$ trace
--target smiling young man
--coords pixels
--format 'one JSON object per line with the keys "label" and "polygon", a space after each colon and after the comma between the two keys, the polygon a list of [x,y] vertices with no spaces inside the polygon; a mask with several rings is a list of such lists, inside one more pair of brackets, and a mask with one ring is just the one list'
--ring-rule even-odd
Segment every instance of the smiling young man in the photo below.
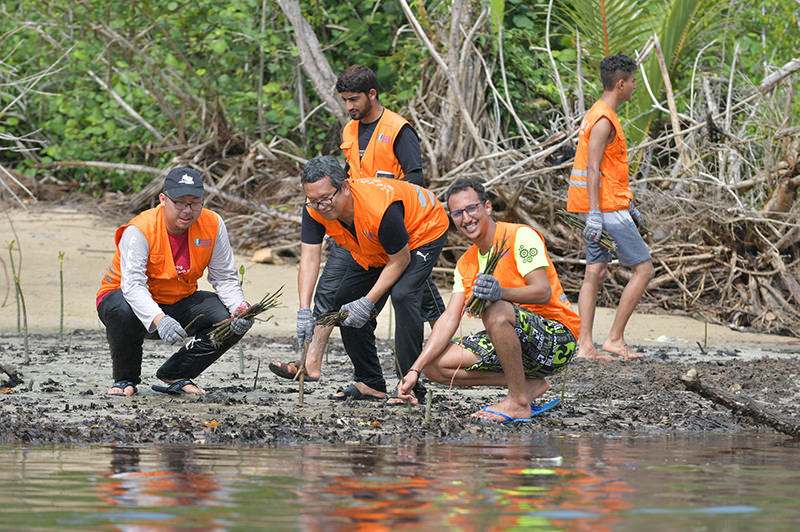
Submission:
{"label": "smiling young man", "polygon": [[[474,412],[472,418],[483,421],[502,423],[530,421],[536,407],[531,403],[549,389],[546,377],[564,370],[574,357],[580,320],[569,305],[541,235],[530,226],[493,221],[492,206],[481,183],[471,179],[459,179],[447,191],[447,205],[456,228],[474,243],[458,260],[454,276],[453,292],[444,314],[440,317],[417,360],[409,369],[404,383],[398,385],[398,397],[415,403],[417,399],[410,393],[423,371],[432,381],[459,386],[505,386],[509,391],[504,400]],[[471,294],[488,302],[482,317],[485,331],[453,341]],[[482,273],[493,245],[499,245],[505,237],[507,250],[498,263],[493,275]]]}
{"label": "smiling young man", "polygon": [[[623,333],[630,317],[654,274],[650,253],[637,228],[643,224],[643,218],[632,202],[633,196],[629,183],[626,140],[615,110],[622,102],[629,101],[636,86],[635,78],[636,62],[626,55],[618,54],[603,59],[599,65],[604,92],[601,97],[590,109],[582,121],[568,193],[567,211],[585,214],[586,224],[583,233],[586,249],[586,269],[578,300],[581,325],[578,356],[582,358],[604,360],[632,359],[643,358],[626,344]],[[611,253],[598,242],[604,229],[616,241],[616,254],[621,265],[632,268],[632,276],[623,290],[608,336],[602,345],[603,353],[596,349],[593,339],[593,327],[597,293],[606,275],[608,263],[612,260]]]}
{"label": "smiling young man", "polygon": [[[155,375],[167,385],[153,385],[153,390],[174,394],[200,394],[205,392],[191,381],[215,361],[242,337],[253,324],[252,320],[236,318],[231,323],[232,336],[215,346],[207,336],[214,324],[239,314],[249,308],[238,281],[234,258],[224,223],[218,214],[203,208],[204,188],[200,174],[190,168],[176,168],[169,171],[165,179],[163,192],[159,194],[159,206],[141,213],[115,232],[116,251],[96,296],[98,315],[105,326],[111,353],[114,383],[107,392],[112,395],[133,396],[140,381],[144,338],[160,338],[167,344],[184,343],[161,367]],[[197,282],[206,270],[216,293],[197,290]],[[194,337],[190,342],[186,327]]]}
{"label": "smiling young man", "polygon": [[[403,181],[380,179],[348,179],[336,159],[330,155],[310,159],[301,173],[301,181],[307,200],[302,219],[300,268],[298,275],[298,293],[301,308],[309,308],[319,272],[323,239],[327,233],[349,253],[344,271],[338,280],[334,301],[335,309],[350,313],[340,328],[345,349],[354,364],[355,383],[333,395],[331,399],[380,399],[386,396],[386,386],[375,344],[375,318],[390,295],[395,313],[395,351],[403,375],[418,356],[423,341],[423,323],[421,312],[422,289],[445,243],[448,222],[444,207],[429,190]],[[322,360],[321,353],[309,351],[305,364],[310,376],[319,375]],[[302,314],[298,314],[298,330],[305,327]],[[417,393],[423,393],[422,386],[417,386]]]}

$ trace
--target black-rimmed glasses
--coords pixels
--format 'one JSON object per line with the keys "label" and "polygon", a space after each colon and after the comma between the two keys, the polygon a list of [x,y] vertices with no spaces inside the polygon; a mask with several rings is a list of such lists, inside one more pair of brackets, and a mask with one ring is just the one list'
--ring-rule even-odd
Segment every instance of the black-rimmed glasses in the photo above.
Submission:
{"label": "black-rimmed glasses", "polygon": [[305,202],[305,206],[316,210],[323,209],[328,207],[333,203],[333,199],[340,189],[337,188],[333,194],[327,198],[323,198],[319,200]]}
{"label": "black-rimmed glasses", "polygon": [[165,194],[165,195],[173,204],[178,211],[183,211],[189,209],[196,212],[201,210],[203,206],[203,201],[195,202],[177,201]]}

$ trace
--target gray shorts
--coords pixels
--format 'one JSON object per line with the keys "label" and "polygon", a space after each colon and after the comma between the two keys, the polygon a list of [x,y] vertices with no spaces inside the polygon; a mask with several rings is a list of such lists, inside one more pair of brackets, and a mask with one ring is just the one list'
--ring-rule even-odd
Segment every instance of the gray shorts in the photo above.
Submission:
{"label": "gray shorts", "polygon": [[[522,347],[522,360],[525,376],[529,378],[539,378],[557,374],[565,369],[572,360],[577,350],[576,339],[569,329],[558,321],[547,319],[526,309],[514,305],[516,320],[514,329]],[[487,331],[483,331],[454,340],[481,359],[465,369],[469,371],[504,371]]]}
{"label": "gray shorts", "polygon": [[[632,266],[652,259],[649,251],[630,214],[628,209],[611,212],[603,212],[603,228],[616,242],[615,254],[623,266]],[[586,246],[586,264],[610,263],[612,259],[611,252],[598,242],[590,241],[584,238]],[[581,217],[585,220],[587,215],[582,213]]]}

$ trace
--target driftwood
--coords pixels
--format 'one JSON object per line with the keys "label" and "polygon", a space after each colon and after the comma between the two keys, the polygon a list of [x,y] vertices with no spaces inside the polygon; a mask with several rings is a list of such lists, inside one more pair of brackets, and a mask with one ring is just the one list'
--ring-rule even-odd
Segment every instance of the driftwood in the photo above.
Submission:
{"label": "driftwood", "polygon": [[23,383],[22,374],[17,371],[14,367],[2,364],[0,364],[0,370],[9,376],[10,380],[3,383],[5,387],[12,388],[22,383]]}
{"label": "driftwood", "polygon": [[716,403],[732,410],[735,414],[749,417],[757,422],[771,427],[778,431],[794,437],[800,437],[800,422],[787,419],[773,410],[751,399],[740,395],[716,388],[711,385],[702,382],[696,369],[692,368],[681,379],[685,384],[686,388]]}

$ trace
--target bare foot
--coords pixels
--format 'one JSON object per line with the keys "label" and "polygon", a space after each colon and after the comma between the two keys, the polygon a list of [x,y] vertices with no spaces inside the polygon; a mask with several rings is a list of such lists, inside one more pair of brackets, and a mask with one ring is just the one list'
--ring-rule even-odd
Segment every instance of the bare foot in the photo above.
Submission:
{"label": "bare foot", "polygon": [[[521,405],[514,403],[512,404],[507,398],[499,403],[485,407],[482,409],[471,414],[471,419],[479,421],[486,421],[498,423],[505,423],[511,420],[529,420],[531,416],[530,404]],[[502,414],[509,417],[505,417],[497,414]]]}
{"label": "bare foot", "polygon": [[528,378],[526,381],[526,399],[529,404],[533,403],[534,400],[544,394],[549,388],[548,382],[543,378]]}
{"label": "bare foot", "polygon": [[617,342],[613,342],[607,339],[602,345],[602,349],[610,353],[618,355],[624,359],[627,360],[639,359],[644,358],[644,355],[638,353],[628,346],[624,341]]}
{"label": "bare foot", "polygon": [[598,351],[593,344],[586,347],[580,345],[576,358],[581,358],[589,360],[618,361],[618,358],[602,352]]}

